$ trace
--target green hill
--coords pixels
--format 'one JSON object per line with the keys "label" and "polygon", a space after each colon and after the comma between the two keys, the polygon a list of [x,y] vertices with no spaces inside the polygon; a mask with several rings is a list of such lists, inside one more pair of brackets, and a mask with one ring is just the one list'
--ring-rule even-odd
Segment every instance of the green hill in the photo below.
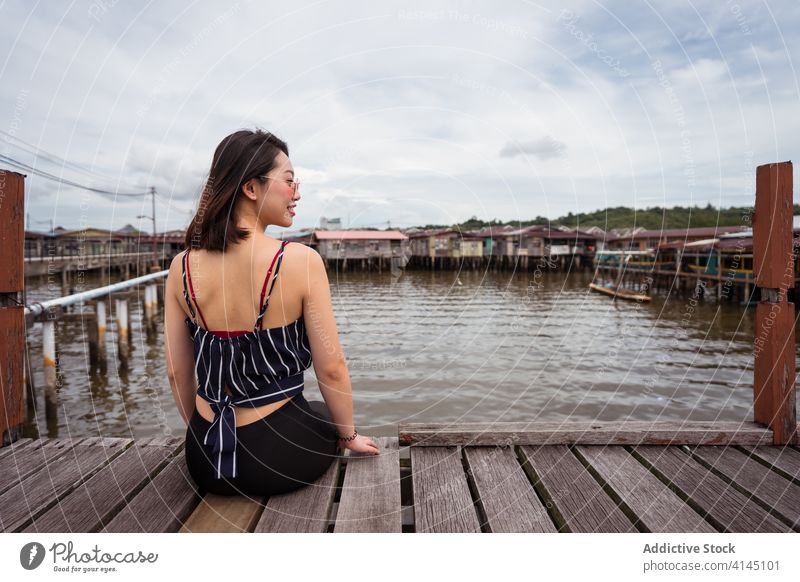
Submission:
{"label": "green hill", "polygon": [[[447,227],[465,230],[473,230],[489,226],[499,226],[507,223],[519,227],[535,224],[548,224],[561,225],[573,228],[579,227],[584,229],[596,226],[606,231],[616,228],[625,228],[642,227],[646,229],[669,229],[740,225],[751,226],[752,206],[721,208],[709,204],[704,207],[697,206],[689,207],[678,206],[667,208],[657,206],[644,209],[635,209],[622,206],[598,210],[594,212],[574,214],[570,212],[566,215],[551,220],[542,216],[520,221],[505,222],[495,219],[489,221],[481,220],[474,216],[460,224],[446,225],[427,225],[422,228],[440,228]],[[794,204],[794,215],[800,215],[800,204]]]}

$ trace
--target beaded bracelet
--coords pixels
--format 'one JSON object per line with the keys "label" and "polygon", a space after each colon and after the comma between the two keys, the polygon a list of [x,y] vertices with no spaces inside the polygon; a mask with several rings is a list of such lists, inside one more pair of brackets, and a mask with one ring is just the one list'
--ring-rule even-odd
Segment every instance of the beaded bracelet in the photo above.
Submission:
{"label": "beaded bracelet", "polygon": [[339,440],[347,442],[354,440],[358,434],[357,430],[354,429],[354,433],[350,436],[345,438],[346,437],[339,437]]}

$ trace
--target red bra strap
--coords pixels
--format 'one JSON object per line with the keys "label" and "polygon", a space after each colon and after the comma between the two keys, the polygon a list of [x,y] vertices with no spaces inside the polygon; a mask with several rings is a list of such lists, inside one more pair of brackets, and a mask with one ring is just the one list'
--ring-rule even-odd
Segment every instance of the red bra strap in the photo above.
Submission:
{"label": "red bra strap", "polygon": [[267,288],[267,285],[269,280],[276,261],[283,250],[285,246],[290,241],[283,241],[280,248],[273,258],[267,273],[262,287],[262,291],[260,297],[259,307],[262,309]]}
{"label": "red bra strap", "polygon": [[[275,273],[276,278],[282,262],[282,258],[285,246],[291,241],[283,241],[278,251],[273,258],[264,281],[260,298],[260,310],[254,327],[254,331],[258,331],[261,327],[261,323],[267,308],[267,304],[269,300],[269,295],[274,287],[275,283],[274,279],[272,285],[270,288],[269,294],[266,293],[268,283],[277,260],[277,267]],[[265,294],[266,296],[266,303],[265,300]]]}
{"label": "red bra strap", "polygon": [[189,286],[191,297],[203,322],[205,329],[208,329],[208,326],[205,320],[199,305],[196,299],[192,283],[189,262],[189,250],[187,250],[185,259],[186,261],[186,269]]}

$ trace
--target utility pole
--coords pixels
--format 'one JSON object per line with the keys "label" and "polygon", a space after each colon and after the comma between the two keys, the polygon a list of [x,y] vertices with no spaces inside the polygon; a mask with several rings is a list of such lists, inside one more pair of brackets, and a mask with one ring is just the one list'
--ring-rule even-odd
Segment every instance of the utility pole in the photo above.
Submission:
{"label": "utility pole", "polygon": [[152,199],[152,213],[150,216],[146,215],[140,215],[136,218],[148,218],[152,220],[153,224],[153,229],[151,245],[152,245],[152,263],[151,270],[155,270],[158,266],[158,263],[156,247],[156,224],[155,203],[156,187],[150,187],[150,192]]}

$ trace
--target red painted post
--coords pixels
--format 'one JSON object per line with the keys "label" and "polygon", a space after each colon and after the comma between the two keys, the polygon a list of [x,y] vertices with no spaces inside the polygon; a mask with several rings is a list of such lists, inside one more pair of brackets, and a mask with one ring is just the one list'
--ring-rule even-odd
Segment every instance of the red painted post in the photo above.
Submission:
{"label": "red painted post", "polygon": [[794,286],[793,221],[793,178],[791,161],[757,166],[756,197],[753,219],[753,262],[756,285],[761,288],[761,300],[756,307],[756,335],[754,341],[754,422],[767,426],[773,430],[773,443],[777,445],[797,443],[797,421],[795,409],[795,304],[787,302],[787,290]]}
{"label": "red painted post", "polygon": [[25,327],[24,316],[24,307],[21,303],[20,295],[24,287],[24,174],[0,170],[0,266],[0,447],[9,445],[21,437],[25,417],[24,408],[23,356]]}

